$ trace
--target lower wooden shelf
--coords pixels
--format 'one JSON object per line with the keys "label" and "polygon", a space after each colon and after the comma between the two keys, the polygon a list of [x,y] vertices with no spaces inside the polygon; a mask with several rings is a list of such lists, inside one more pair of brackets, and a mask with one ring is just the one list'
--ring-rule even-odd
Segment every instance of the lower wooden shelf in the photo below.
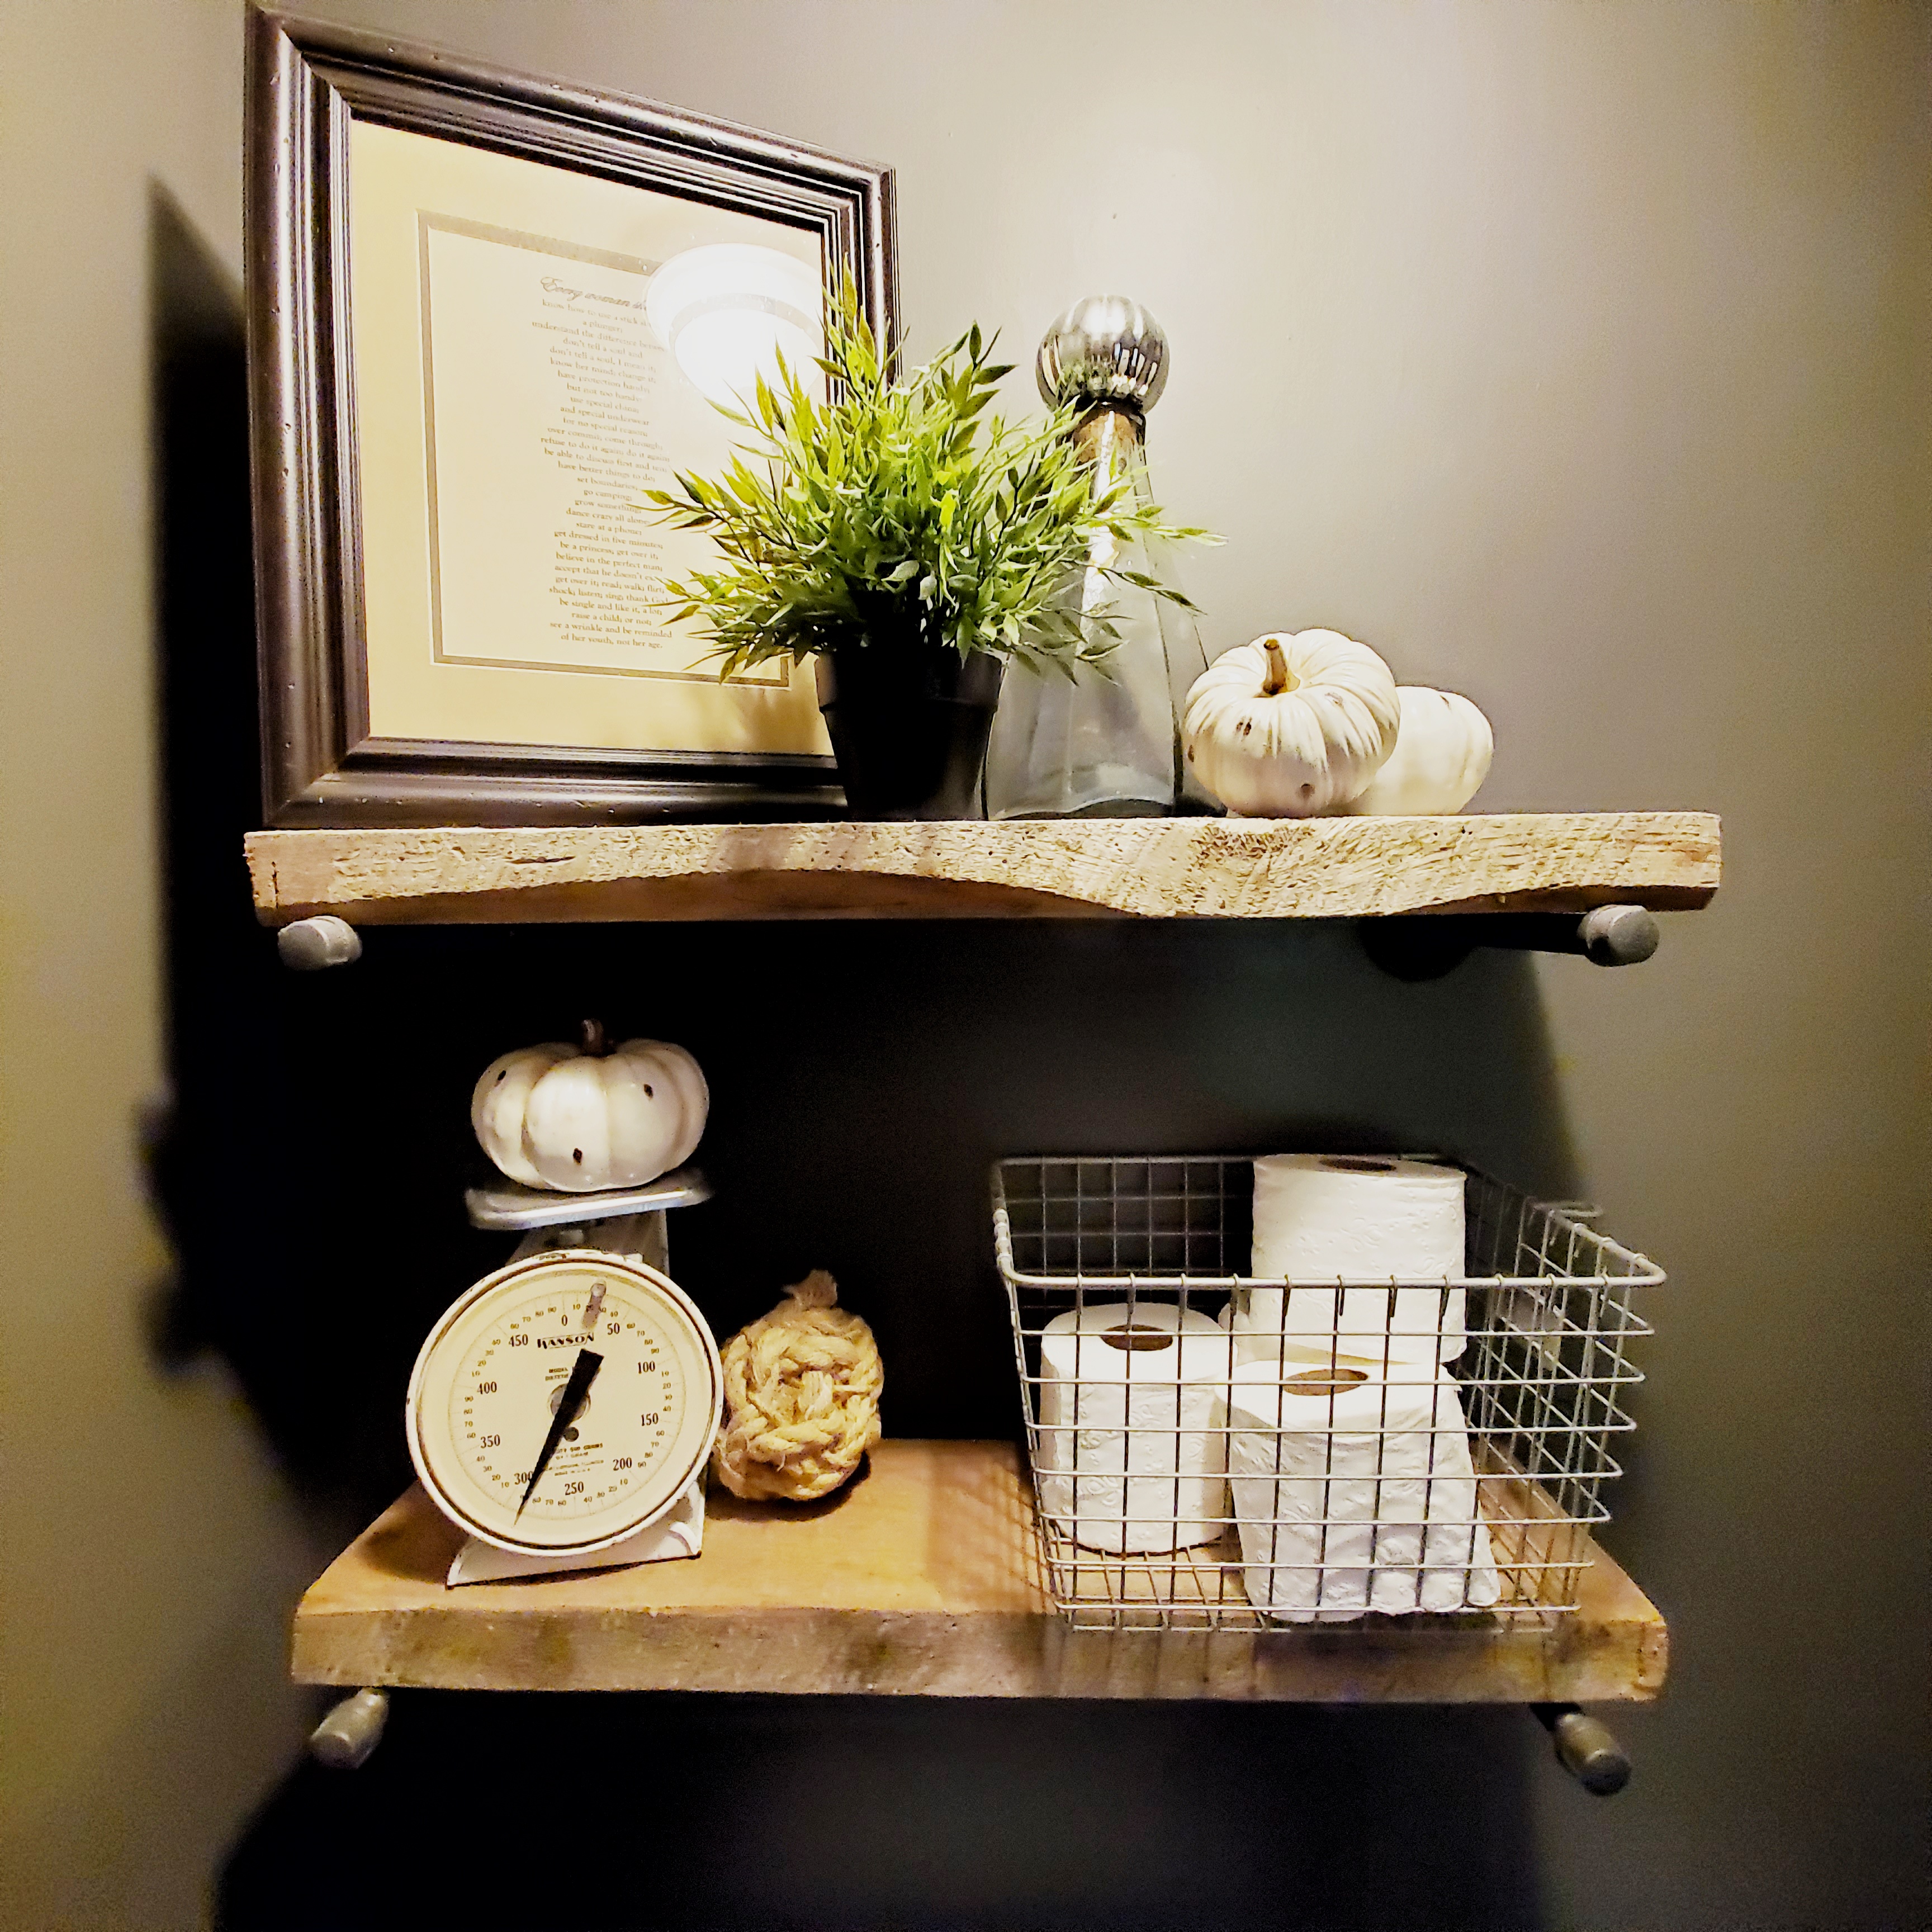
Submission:
{"label": "lower wooden shelf", "polygon": [[1584,1574],[1578,1610],[1538,1622],[1489,1616],[1378,1619],[1365,1624],[1270,1631],[1072,1630],[1045,1600],[1032,1524],[1030,1494],[1014,1448],[1004,1443],[898,1441],[880,1444],[864,1477],[824,1504],[792,1508],[711,1496],[702,1557],[534,1582],[444,1587],[459,1534],[414,1487],[349,1547],[303,1598],[295,1616],[292,1672],[300,1682],[511,1690],[686,1690],[971,1696],[1369,1702],[1588,1702],[1654,1698],[1666,1674],[1668,1634],[1662,1616],[1621,1569],[1600,1550]]}

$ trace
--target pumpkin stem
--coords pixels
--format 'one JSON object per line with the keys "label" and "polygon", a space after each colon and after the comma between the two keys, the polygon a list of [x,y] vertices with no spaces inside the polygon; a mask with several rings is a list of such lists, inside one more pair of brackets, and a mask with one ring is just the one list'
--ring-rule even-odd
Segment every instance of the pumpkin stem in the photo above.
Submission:
{"label": "pumpkin stem", "polygon": [[1290,674],[1281,645],[1277,639],[1270,636],[1262,641],[1267,662],[1267,668],[1261,688],[1262,695],[1274,696],[1294,688],[1295,682]]}
{"label": "pumpkin stem", "polygon": [[580,1040],[583,1052],[588,1056],[604,1057],[611,1051],[603,1024],[596,1019],[586,1019],[580,1024]]}

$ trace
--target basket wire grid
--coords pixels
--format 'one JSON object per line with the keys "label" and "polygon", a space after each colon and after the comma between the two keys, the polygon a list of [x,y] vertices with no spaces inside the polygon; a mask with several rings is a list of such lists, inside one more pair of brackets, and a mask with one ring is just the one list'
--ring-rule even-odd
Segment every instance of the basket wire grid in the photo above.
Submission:
{"label": "basket wire grid", "polygon": [[[1631,1429],[1623,1392],[1642,1379],[1628,1360],[1628,1343],[1652,1332],[1632,1310],[1633,1290],[1663,1282],[1654,1264],[1595,1231],[1578,1204],[1540,1202],[1474,1171],[1465,1180],[1466,1273],[1460,1278],[1315,1285],[1334,1325],[1312,1336],[1305,1318],[1270,1346],[1254,1291],[1269,1290],[1283,1310],[1308,1288],[1242,1275],[1252,1238],[1251,1156],[1010,1158],[993,1172],[994,1247],[1010,1307],[1042,1556],[1052,1600],[1076,1628],[1249,1629],[1406,1612],[1548,1620],[1574,1609],[1592,1527],[1609,1520],[1601,1490],[1618,1474],[1610,1438]],[[1203,1378],[1172,1366],[1186,1347],[1225,1365],[1260,1336],[1260,1361]],[[1460,1311],[1466,1346],[1438,1370],[1437,1331]],[[1360,1318],[1364,1296],[1378,1312],[1379,1354]],[[1246,1340],[1190,1340],[1212,1324]],[[1049,1325],[1058,1318],[1057,1357],[1045,1360]],[[1092,1334],[1063,1336],[1093,1310]]]}

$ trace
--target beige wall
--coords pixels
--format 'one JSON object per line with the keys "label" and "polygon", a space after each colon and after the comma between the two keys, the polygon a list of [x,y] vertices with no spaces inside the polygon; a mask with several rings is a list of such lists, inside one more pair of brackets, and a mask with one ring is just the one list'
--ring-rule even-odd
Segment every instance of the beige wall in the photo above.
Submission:
{"label": "beige wall", "polygon": [[[1725,814],[1730,880],[1712,912],[1670,922],[1660,959],[1627,976],[1538,968],[1563,1108],[1586,1187],[1672,1271],[1615,1547],[1672,1616],[1678,1664],[1666,1705],[1628,1721],[1640,1780],[1607,1807],[1550,1778],[1533,1784],[1554,1919],[1594,1924],[1833,1924],[1904,1892],[1916,1784],[1887,1726],[1923,1706],[1923,733],[1928,706],[1928,14],[1904,5],[1374,4],[540,4],[511,0],[358,0],[333,14],[788,133],[898,168],[904,310],[916,351],[977,316],[1022,353],[1072,296],[1114,286],[1148,304],[1175,344],[1150,452],[1170,505],[1229,536],[1190,577],[1222,646],[1273,625],[1334,623],[1384,648],[1406,676],[1468,690],[1496,721],[1496,806],[1702,806]],[[163,1260],[137,1197],[128,1124],[158,1069],[140,262],[146,178],[163,179],[223,257],[239,257],[238,18],[223,1],[10,11],[2,71],[34,80],[8,102],[6,734],[9,1231],[58,1229],[64,1245],[9,1272],[9,1824],[24,1831],[41,1924],[187,1924],[199,1872],[295,1733],[278,1673],[281,1609],[305,1558],[301,1531],[213,1376],[166,1382],[142,1358],[137,1305]],[[102,1442],[74,1461],[54,1374],[82,1372]]]}
{"label": "beige wall", "polygon": [[240,20],[230,5],[11,5],[0,13],[0,217],[5,235],[0,355],[4,682],[0,705],[0,822],[4,822],[4,1837],[0,1859],[0,1918],[10,1929],[182,1928],[197,1924],[213,1862],[297,1746],[305,1702],[282,1682],[285,1613],[316,1560],[252,1422],[212,1362],[172,1374],[157,1369],[146,1330],[170,1259],[143,1196],[136,1116],[164,1079],[158,840],[148,376],[151,193],[170,194],[239,284]]}

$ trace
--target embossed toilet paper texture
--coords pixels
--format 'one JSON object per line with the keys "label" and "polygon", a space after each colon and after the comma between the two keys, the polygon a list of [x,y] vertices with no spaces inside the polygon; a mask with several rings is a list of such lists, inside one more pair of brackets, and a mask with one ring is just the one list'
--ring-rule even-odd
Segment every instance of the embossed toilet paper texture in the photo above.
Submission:
{"label": "embossed toilet paper texture", "polygon": [[1284,1383],[1280,1364],[1248,1364],[1234,1369],[1225,1406],[1230,1484],[1250,1601],[1278,1621],[1346,1621],[1371,1610],[1394,1614],[1488,1606],[1501,1591],[1486,1527],[1478,1516],[1476,1485],[1460,1400],[1454,1380],[1391,1382],[1372,1378],[1339,1386],[1320,1378]]}
{"label": "embossed toilet paper texture", "polygon": [[[1465,1263],[1464,1173],[1448,1166],[1392,1158],[1292,1154],[1258,1157],[1254,1163],[1254,1234],[1250,1274],[1261,1280],[1286,1280],[1292,1287],[1257,1286],[1234,1319],[1238,1359],[1262,1362],[1280,1355],[1285,1344],[1397,1364],[1454,1360],[1465,1346],[1464,1291],[1427,1286],[1390,1287],[1382,1284],[1436,1282],[1462,1275]],[[1325,1285],[1340,1280],[1378,1284],[1346,1289]]]}
{"label": "embossed toilet paper texture", "polygon": [[[1200,1312],[1138,1300],[1088,1306],[1055,1317],[1042,1334],[1039,1468],[1043,1514],[1082,1546],[1115,1554],[1166,1551],[1216,1540],[1228,1520],[1222,1408],[1231,1364],[1228,1336]],[[1162,1347],[1122,1348],[1106,1337],[1131,1325],[1138,1330],[1156,1330],[1173,1338]]]}

